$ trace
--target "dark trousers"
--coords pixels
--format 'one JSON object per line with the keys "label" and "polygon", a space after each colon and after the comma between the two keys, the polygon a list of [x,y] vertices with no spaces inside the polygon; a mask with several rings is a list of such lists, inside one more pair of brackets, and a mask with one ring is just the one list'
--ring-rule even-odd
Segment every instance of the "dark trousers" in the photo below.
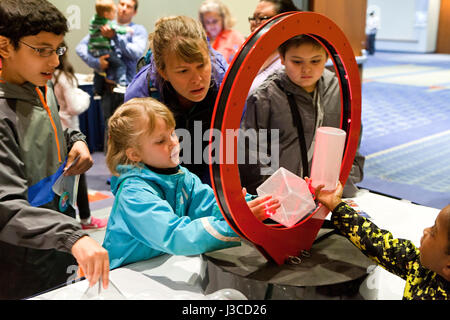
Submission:
{"label": "dark trousers", "polygon": [[109,58],[107,59],[109,63],[109,66],[107,70],[107,78],[114,81],[119,84],[123,86],[126,86],[127,82],[126,74],[127,70],[125,63],[123,62],[121,58],[116,55],[115,53],[111,53]]}
{"label": "dark trousers", "polygon": [[104,94],[106,83],[105,78],[99,74],[95,71],[94,72],[93,87],[93,91],[94,95],[98,95],[102,96]]}
{"label": "dark trousers", "polygon": [[[95,53],[94,57],[97,57],[108,54],[110,56],[107,59],[109,63],[109,66],[106,71],[107,77],[110,80],[114,81],[114,82],[123,86],[127,86],[127,69],[125,64],[115,51],[100,51]],[[93,81],[94,85],[94,94],[97,95],[103,96],[104,92],[106,88],[106,82],[104,77],[94,71],[94,77]]]}
{"label": "dark trousers", "polygon": [[104,142],[104,152],[106,153],[107,149],[108,127],[108,122],[109,118],[113,115],[114,111],[124,102],[124,95],[122,94],[116,93],[112,91],[113,86],[106,84],[106,89],[102,97],[101,106],[103,113],[105,125]]}
{"label": "dark trousers", "polygon": [[367,35],[366,43],[368,44],[366,44],[369,55],[373,55],[375,52],[375,40],[376,34],[371,34]]}

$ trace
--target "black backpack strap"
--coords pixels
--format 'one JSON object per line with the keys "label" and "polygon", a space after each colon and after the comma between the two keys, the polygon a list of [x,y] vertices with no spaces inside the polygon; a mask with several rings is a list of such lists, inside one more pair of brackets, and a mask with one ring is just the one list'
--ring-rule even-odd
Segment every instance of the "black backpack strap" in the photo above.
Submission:
{"label": "black backpack strap", "polygon": [[309,178],[309,170],[308,155],[307,157],[308,151],[306,145],[302,120],[301,116],[298,110],[298,106],[292,93],[286,91],[281,85],[278,81],[274,81],[275,83],[287,96],[293,120],[293,124],[297,129],[298,137],[301,151],[301,155],[303,171],[302,173],[303,177],[308,176]]}

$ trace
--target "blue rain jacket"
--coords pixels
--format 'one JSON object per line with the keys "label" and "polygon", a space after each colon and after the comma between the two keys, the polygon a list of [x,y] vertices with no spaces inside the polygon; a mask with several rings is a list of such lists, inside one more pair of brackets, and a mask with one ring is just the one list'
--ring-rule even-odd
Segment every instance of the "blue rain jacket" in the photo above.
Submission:
{"label": "blue rain jacket", "polygon": [[140,168],[133,166],[118,166],[119,177],[112,177],[111,182],[111,189],[115,196],[115,201],[110,215],[103,246],[109,253],[110,265],[111,269],[127,264],[148,259],[166,253],[177,255],[193,255],[238,245],[240,244],[240,238],[229,226],[223,217],[217,205],[212,188],[202,183],[198,177],[180,165],[178,173],[172,174],[159,174],[154,172],[146,167]]}

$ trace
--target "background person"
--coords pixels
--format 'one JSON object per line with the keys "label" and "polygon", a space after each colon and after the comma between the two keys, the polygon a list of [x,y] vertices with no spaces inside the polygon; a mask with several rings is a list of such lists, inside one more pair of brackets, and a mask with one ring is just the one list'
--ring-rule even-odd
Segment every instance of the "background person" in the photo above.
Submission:
{"label": "background person", "polygon": [[375,42],[377,31],[378,31],[380,22],[379,23],[379,18],[374,10],[371,10],[367,16],[366,21],[366,30],[365,28],[366,36],[366,44],[369,55],[373,55],[375,52]]}
{"label": "background person", "polygon": [[201,5],[199,9],[199,19],[206,31],[210,42],[212,44],[212,48],[220,52],[228,63],[231,63],[237,51],[241,46],[245,40],[244,36],[239,31],[231,29],[235,25],[235,21],[230,12],[227,6],[223,4],[220,0],[206,0]]}
{"label": "background person", "polygon": [[[260,0],[255,9],[253,16],[249,17],[250,29],[252,33],[261,25],[268,20],[279,14],[292,11],[300,11],[293,3],[291,0]],[[253,91],[271,74],[282,67],[281,61],[277,49],[271,53],[261,67],[256,76],[249,91],[249,95]]]}
{"label": "background person", "polygon": [[[101,29],[106,25],[117,33],[123,35],[128,32],[133,33],[133,29],[129,27],[124,27],[120,26],[115,22],[117,10],[116,6],[113,0],[97,0],[95,6],[96,13],[90,22],[89,29],[89,37],[88,48],[89,52],[92,56],[97,58],[107,55],[108,67],[106,70],[106,77],[110,80],[122,86],[127,86],[126,73],[126,65],[115,50],[114,45],[110,38],[108,38],[102,35]],[[102,95],[104,90],[105,72],[102,70],[94,70],[94,95]]]}
{"label": "background person", "polygon": [[[117,22],[120,26],[129,27],[134,31],[124,35],[118,34],[110,27],[106,25],[101,28],[102,35],[110,39],[114,45],[115,51],[119,55],[126,66],[126,74],[127,84],[129,84],[136,73],[136,65],[138,60],[144,53],[146,49],[148,35],[146,29],[141,25],[136,24],[132,22],[133,17],[137,14],[138,6],[138,0],[120,0],[118,4]],[[105,122],[105,142],[107,137],[107,121],[117,107],[123,103],[123,94],[115,94],[113,91],[115,84],[111,84],[106,81],[105,90],[102,96],[101,105]],[[76,52],[87,65],[95,70],[106,70],[109,66],[108,60],[108,55],[104,55],[98,58],[91,55],[88,49],[89,35],[86,35],[76,47]]]}
{"label": "background person", "polygon": [[[54,90],[59,106],[59,113],[63,129],[72,129],[80,132],[78,116],[89,108],[91,100],[89,94],[78,88],[78,83],[73,66],[68,60],[67,52],[59,58],[60,62],[54,74],[53,79]],[[84,172],[79,177],[79,184],[77,196],[77,205],[82,229],[100,229],[106,227],[107,223],[107,219],[92,218],[89,203],[87,182]],[[62,46],[66,46],[64,42]]]}

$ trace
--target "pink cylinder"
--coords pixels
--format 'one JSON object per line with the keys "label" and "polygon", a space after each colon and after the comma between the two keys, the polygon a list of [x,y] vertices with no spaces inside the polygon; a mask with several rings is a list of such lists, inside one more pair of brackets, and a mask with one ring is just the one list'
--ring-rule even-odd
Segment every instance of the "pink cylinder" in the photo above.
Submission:
{"label": "pink cylinder", "polygon": [[330,127],[319,127],[316,132],[315,139],[315,144],[311,172],[312,186],[315,188],[323,183],[326,186],[322,190],[333,190],[336,188],[340,173],[340,169],[342,160],[346,137],[346,132],[341,129]]}

